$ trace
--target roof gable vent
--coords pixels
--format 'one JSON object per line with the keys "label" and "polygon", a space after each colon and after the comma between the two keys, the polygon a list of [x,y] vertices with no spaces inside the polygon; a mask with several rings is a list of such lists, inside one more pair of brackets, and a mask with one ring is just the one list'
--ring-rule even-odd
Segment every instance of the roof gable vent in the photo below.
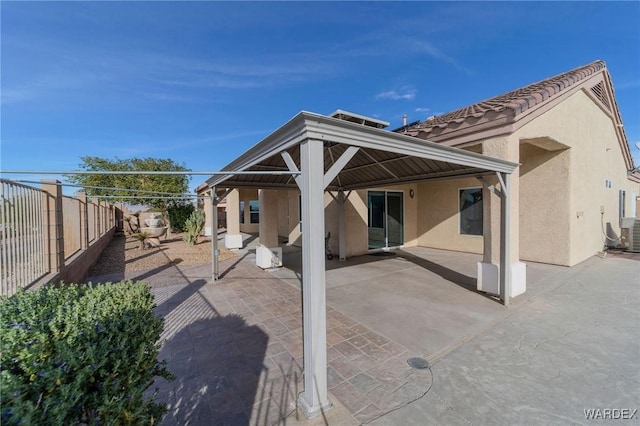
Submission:
{"label": "roof gable vent", "polygon": [[602,104],[610,111],[611,111],[611,104],[607,95],[606,90],[602,81],[597,84],[591,88],[591,91]]}

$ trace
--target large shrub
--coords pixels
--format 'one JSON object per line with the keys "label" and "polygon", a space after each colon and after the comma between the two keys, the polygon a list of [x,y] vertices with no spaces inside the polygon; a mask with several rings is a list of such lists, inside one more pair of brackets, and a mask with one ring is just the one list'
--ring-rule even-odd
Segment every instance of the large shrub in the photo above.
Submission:
{"label": "large shrub", "polygon": [[153,296],[144,283],[130,281],[113,284],[47,286],[35,291],[21,291],[11,297],[0,297],[1,385],[1,425],[140,424],[150,425],[159,422],[166,409],[165,405],[154,402],[155,392],[149,398],[142,394],[153,384],[156,376],[172,379],[163,362],[157,361],[160,334],[163,328],[163,320],[155,315]]}
{"label": "large shrub", "polygon": [[185,223],[196,208],[191,204],[171,204],[167,210],[170,224],[171,228],[177,232],[182,232],[186,231]]}

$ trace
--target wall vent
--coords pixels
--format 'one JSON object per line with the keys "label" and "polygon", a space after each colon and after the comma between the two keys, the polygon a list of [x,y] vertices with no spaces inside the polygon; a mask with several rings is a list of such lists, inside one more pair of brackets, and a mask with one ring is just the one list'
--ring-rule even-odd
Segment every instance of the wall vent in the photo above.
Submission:
{"label": "wall vent", "polygon": [[605,87],[603,82],[599,82],[599,83],[592,87],[591,90],[592,92],[603,105],[610,111],[612,110],[611,107],[608,96],[606,92]]}

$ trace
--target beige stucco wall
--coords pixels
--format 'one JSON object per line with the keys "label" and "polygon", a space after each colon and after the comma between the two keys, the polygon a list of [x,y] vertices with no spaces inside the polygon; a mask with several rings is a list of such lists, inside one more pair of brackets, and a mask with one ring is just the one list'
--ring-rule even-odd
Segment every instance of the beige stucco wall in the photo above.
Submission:
{"label": "beige stucco wall", "polygon": [[[368,253],[367,210],[367,189],[357,191],[345,191],[345,248],[347,257]],[[284,191],[279,191],[278,200],[278,232],[281,237],[287,238],[290,245],[301,245],[301,228],[299,224],[299,191]],[[374,189],[377,191],[382,190],[403,192],[404,208],[404,233],[405,247],[417,245],[417,209],[418,205],[417,190],[417,185],[405,185]],[[337,192],[330,193],[326,192],[324,197],[325,207],[325,235],[330,232],[331,236],[330,244],[334,255],[339,253],[339,223],[337,197]],[[409,195],[410,188],[414,190],[415,194],[413,200]]]}
{"label": "beige stucco wall", "polygon": [[[569,164],[569,177],[563,177],[563,167],[550,167],[546,173],[543,169],[539,174],[547,184],[552,184],[555,180],[560,187],[564,180],[568,180],[568,189],[564,193],[569,202],[563,201],[564,206],[557,210],[546,211],[545,205],[538,205],[538,229],[531,229],[533,233],[554,232],[554,239],[546,238],[537,239],[539,252],[565,251],[561,256],[556,254],[553,258],[563,258],[557,263],[572,266],[601,251],[605,244],[602,228],[610,226],[616,236],[620,235],[618,216],[618,190],[626,190],[626,209],[631,212],[632,192],[639,193],[640,186],[628,180],[623,156],[616,137],[613,122],[593,100],[581,91],[516,131],[517,138],[526,139],[548,136],[571,148],[554,161]],[[558,200],[562,195],[548,185],[550,197]],[[566,213],[565,219],[556,219],[551,216]],[[568,240],[559,247],[553,241]],[[528,203],[535,207],[533,200],[522,200],[522,203]],[[611,189],[606,186],[606,180],[612,181]],[[544,262],[549,256],[539,259]]]}
{"label": "beige stucco wall", "polygon": [[418,206],[417,212],[418,234],[417,242],[420,246],[476,253],[483,253],[483,236],[461,235],[459,231],[459,189],[482,187],[481,183],[475,178],[460,179],[419,183],[417,192]]}
{"label": "beige stucco wall", "polygon": [[[348,197],[345,201],[345,226],[346,240],[345,249],[347,257],[368,253],[368,250],[367,191],[361,190],[359,191],[353,191],[345,193],[345,198],[348,193]],[[330,227],[337,230],[338,223],[336,215],[331,215],[328,221]],[[334,247],[339,247],[339,242],[336,237]]]}
{"label": "beige stucco wall", "polygon": [[[348,257],[368,253],[368,215],[367,198],[368,190],[357,190],[350,193],[345,203],[346,254]],[[400,185],[370,189],[374,191],[394,191],[403,193],[404,215],[404,247],[418,246],[418,185]],[[332,247],[336,253],[339,246],[338,233],[338,212],[337,203],[329,196],[331,200],[326,211],[325,221],[327,230],[332,233]],[[415,198],[411,198],[409,194],[413,188]]]}
{"label": "beige stucco wall", "polygon": [[527,143],[520,145],[520,156],[522,164],[520,168],[520,187],[521,191],[519,216],[520,220],[520,255],[522,260],[532,261],[562,265],[568,265],[570,261],[569,232],[570,198],[567,194],[567,189],[570,184],[570,150],[566,149],[551,151]]}
{"label": "beige stucco wall", "polygon": [[299,225],[299,196],[300,192],[297,190],[280,190],[278,193],[278,235],[281,237],[286,239],[288,245],[292,245],[301,246],[301,229]]}

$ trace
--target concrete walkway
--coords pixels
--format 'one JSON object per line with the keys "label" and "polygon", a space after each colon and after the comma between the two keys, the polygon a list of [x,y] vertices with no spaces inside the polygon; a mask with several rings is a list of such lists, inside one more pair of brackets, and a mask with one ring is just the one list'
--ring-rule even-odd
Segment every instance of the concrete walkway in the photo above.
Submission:
{"label": "concrete walkway", "polygon": [[[335,408],[310,422],[297,416],[294,400],[302,390],[302,336],[299,250],[285,249],[285,268],[272,271],[259,270],[251,249],[239,252],[239,258],[221,263],[223,279],[211,285],[211,265],[176,266],[126,277],[149,281],[156,296],[158,314],[165,316],[164,344],[161,355],[178,379],[170,383],[159,383],[159,399],[169,403],[170,411],[162,425],[261,424],[506,424],[586,423],[583,409],[636,409],[639,404],[640,376],[637,361],[640,357],[638,303],[640,299],[640,261],[620,258],[601,259],[596,257],[574,268],[530,264],[527,271],[530,289],[508,309],[473,289],[476,256],[416,247],[389,257],[363,256],[344,262],[327,262],[329,388]],[[411,369],[406,360],[412,357],[425,357],[433,366],[425,370]]]}
{"label": "concrete walkway", "polygon": [[[375,425],[416,425],[433,424],[462,425],[506,425],[599,424],[605,416],[632,417],[635,410],[640,408],[640,261],[621,258],[593,258],[550,278],[546,290],[534,296],[527,296],[494,326],[443,359],[432,367],[433,385],[424,397],[374,421]],[[598,421],[587,419],[586,410],[592,410]],[[638,424],[640,414],[635,413],[633,424]]]}

